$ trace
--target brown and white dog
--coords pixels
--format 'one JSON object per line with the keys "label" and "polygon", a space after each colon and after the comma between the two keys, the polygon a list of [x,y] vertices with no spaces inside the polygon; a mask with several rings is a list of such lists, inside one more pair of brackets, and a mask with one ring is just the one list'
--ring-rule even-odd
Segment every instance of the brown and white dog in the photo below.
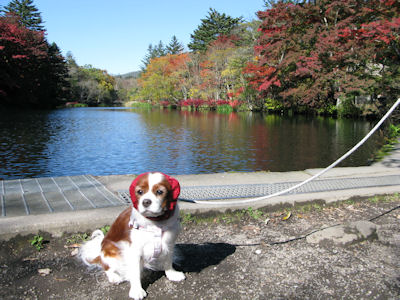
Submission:
{"label": "brown and white dog", "polygon": [[180,229],[179,212],[177,201],[180,191],[178,180],[159,172],[141,174],[133,181],[130,187],[130,194],[133,205],[122,212],[111,226],[106,236],[99,229],[93,232],[92,239],[83,245],[80,252],[82,260],[88,265],[98,265],[102,266],[110,282],[117,283],[124,281],[130,281],[129,297],[136,299],[143,299],[147,294],[141,286],[141,273],[143,267],[155,270],[164,270],[168,279],[174,281],[183,281],[186,275],[173,269],[172,262],[174,246]]}

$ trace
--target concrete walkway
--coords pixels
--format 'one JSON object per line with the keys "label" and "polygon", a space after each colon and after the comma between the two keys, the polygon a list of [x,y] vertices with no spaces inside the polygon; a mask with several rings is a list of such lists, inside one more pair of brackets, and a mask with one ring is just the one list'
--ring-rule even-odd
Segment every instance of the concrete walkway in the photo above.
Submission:
{"label": "concrete walkway", "polygon": [[[41,230],[58,235],[64,232],[71,232],[91,230],[111,223],[129,202],[127,191],[135,175],[116,175],[95,177],[86,175],[70,177],[47,178],[0,181],[1,216],[0,221],[0,239],[6,239],[19,234],[35,233]],[[195,204],[188,201],[180,201],[180,206],[183,211],[194,213],[205,212],[212,210],[222,211],[251,207],[255,208],[279,205],[291,205],[296,203],[322,200],[328,203],[347,199],[357,196],[370,196],[381,194],[400,193],[400,144],[397,144],[396,149],[383,161],[367,167],[334,168],[300,190],[284,195],[266,200],[245,204],[213,205],[211,200],[204,204]],[[314,175],[322,169],[310,169],[305,171],[282,172],[225,173],[192,175],[174,175],[179,181],[182,187],[181,199],[189,200],[225,199],[222,201],[239,200],[245,197],[256,197],[289,187]]]}

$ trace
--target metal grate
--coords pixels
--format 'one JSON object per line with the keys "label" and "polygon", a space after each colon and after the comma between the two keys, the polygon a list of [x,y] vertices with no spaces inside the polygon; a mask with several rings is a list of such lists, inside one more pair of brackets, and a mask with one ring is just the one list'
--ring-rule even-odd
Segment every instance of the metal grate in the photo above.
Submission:
{"label": "metal grate", "polygon": [[[214,186],[204,186],[182,187],[179,199],[183,201],[204,200],[221,200],[259,197],[268,195],[287,189],[301,182],[284,182],[286,183],[262,184],[224,185]],[[400,185],[400,175],[392,175],[388,176],[334,179],[314,180],[288,193],[289,194],[293,194],[310,193],[360,188],[397,185]],[[130,203],[130,199],[129,192],[125,191],[119,191],[118,194],[126,203]]]}
{"label": "metal grate", "polygon": [[59,212],[121,205],[125,203],[91,175],[82,175],[80,176],[52,177],[14,180],[0,181],[0,212],[2,217],[11,216],[16,216],[54,212]]}
{"label": "metal grate", "polygon": [[131,202],[131,200],[129,192],[125,191],[118,191],[118,195],[125,203],[130,204]]}

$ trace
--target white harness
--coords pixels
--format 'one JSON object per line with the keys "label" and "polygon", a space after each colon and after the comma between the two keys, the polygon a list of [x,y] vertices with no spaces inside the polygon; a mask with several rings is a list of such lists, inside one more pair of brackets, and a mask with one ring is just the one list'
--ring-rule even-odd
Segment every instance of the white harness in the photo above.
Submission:
{"label": "white harness", "polygon": [[162,226],[161,228],[157,226],[153,225],[149,225],[145,226],[139,225],[139,224],[135,219],[132,225],[132,221],[129,222],[130,227],[137,230],[142,231],[153,234],[152,242],[153,240],[153,253],[150,259],[150,262],[158,258],[162,252],[162,237],[165,230],[163,230]]}

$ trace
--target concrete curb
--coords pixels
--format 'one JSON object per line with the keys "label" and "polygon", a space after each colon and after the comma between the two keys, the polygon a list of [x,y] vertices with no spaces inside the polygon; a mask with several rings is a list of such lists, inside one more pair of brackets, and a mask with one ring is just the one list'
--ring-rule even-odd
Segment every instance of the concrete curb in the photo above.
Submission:
{"label": "concrete curb", "polygon": [[[126,206],[123,205],[119,206],[59,213],[0,218],[0,240],[7,240],[17,235],[35,234],[40,231],[44,231],[56,236],[60,236],[64,233],[68,233],[92,231],[105,225],[110,225]],[[400,191],[400,186],[372,188],[317,193],[281,196],[264,201],[261,201],[253,204],[226,206],[201,205],[179,201],[181,212],[194,214],[198,214],[214,212],[223,212],[248,208],[249,207],[257,208],[274,209],[278,207],[289,206],[302,203],[303,204],[318,201],[325,203],[331,203],[339,201],[347,200],[353,197],[368,197],[377,195],[392,194]]]}
{"label": "concrete curb", "polygon": [[49,214],[22,216],[6,218],[0,218],[0,240],[7,240],[15,236],[20,235],[36,234],[40,231],[48,232],[55,236],[60,236],[64,233],[68,233],[90,231],[96,228],[111,224],[124,208],[124,206],[118,206],[116,207],[112,207],[78,211],[64,212]]}

